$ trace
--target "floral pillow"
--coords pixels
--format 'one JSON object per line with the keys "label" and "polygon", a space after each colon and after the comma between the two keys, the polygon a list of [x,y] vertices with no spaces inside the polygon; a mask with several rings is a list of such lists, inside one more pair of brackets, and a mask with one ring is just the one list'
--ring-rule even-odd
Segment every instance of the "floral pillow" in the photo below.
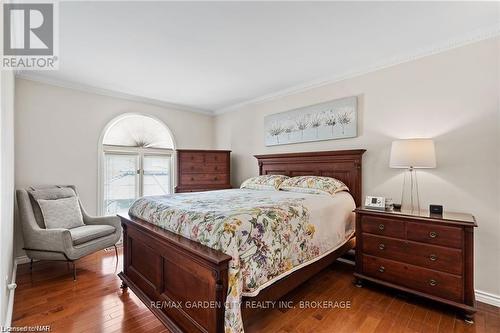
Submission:
{"label": "floral pillow", "polygon": [[264,190],[278,190],[283,181],[290,178],[288,176],[280,175],[262,175],[245,180],[240,187],[241,188]]}
{"label": "floral pillow", "polygon": [[344,183],[337,179],[329,177],[309,176],[299,176],[297,177],[293,177],[286,180],[281,183],[279,190],[299,192],[317,194],[328,194],[333,195],[338,192],[345,191],[349,191],[348,187]]}

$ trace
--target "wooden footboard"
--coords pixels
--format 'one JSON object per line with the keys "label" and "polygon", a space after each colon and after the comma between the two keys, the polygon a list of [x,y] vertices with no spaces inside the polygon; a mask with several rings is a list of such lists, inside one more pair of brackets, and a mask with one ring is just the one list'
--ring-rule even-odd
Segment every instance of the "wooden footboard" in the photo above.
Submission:
{"label": "wooden footboard", "polygon": [[[123,271],[117,275],[123,280],[123,287],[129,287],[171,332],[206,332],[215,333],[224,331],[224,304],[228,287],[228,263],[232,257],[212,249],[139,219],[128,216],[120,216],[124,233],[123,244],[124,252]],[[243,299],[243,305],[248,301],[273,301],[277,300],[325,268],[338,258],[355,246],[355,240],[353,236],[347,243],[320,260],[299,270],[276,282],[262,291],[255,297]],[[243,319],[253,316],[260,309],[242,307]]]}
{"label": "wooden footboard", "polygon": [[224,302],[226,298],[228,263],[231,257],[222,253],[136,218],[125,216],[120,216],[122,223],[124,235],[124,265],[123,270],[119,275],[125,286],[129,287],[171,332],[222,332],[224,324]]}

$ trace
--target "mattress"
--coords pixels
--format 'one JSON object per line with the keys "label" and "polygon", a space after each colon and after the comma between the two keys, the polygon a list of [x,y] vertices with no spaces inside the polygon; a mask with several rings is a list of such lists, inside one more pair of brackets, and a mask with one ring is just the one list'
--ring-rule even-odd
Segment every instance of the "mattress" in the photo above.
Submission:
{"label": "mattress", "polygon": [[243,291],[243,296],[250,297],[254,297],[263,289],[269,286],[275,282],[300,269],[317,261],[338,249],[348,241],[354,233],[355,229],[355,215],[353,211],[355,208],[355,203],[353,197],[347,192],[339,192],[334,196],[281,191],[273,191],[268,195],[281,196],[291,198],[304,198],[309,210],[310,222],[314,224],[316,229],[312,240],[317,246],[320,251],[317,256],[296,266],[289,270],[280,274],[252,291]]}
{"label": "mattress", "polygon": [[242,296],[255,296],[263,289],[289,274],[322,258],[344,244],[354,232],[354,200],[348,192],[340,192],[333,196],[326,194],[312,194],[284,191],[269,191],[245,189],[227,190],[180,194],[165,196],[144,197],[136,200],[129,210],[129,214],[217,250],[224,252],[232,257],[229,263],[227,300],[226,301],[225,322],[226,332],[243,332],[240,307]]}

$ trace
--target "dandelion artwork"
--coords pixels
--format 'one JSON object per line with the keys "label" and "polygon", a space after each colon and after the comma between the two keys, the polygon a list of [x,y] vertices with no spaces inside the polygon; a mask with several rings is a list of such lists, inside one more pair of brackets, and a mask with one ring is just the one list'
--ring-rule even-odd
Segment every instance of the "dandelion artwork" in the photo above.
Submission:
{"label": "dandelion artwork", "polygon": [[265,142],[267,146],[306,142],[337,139],[357,137],[357,97],[353,96],[323,103],[271,115],[265,117],[264,121],[265,129]]}
{"label": "dandelion artwork", "polygon": [[285,131],[285,127],[279,122],[275,121],[277,122],[272,123],[268,131],[271,136],[276,138],[277,143],[279,144],[279,136]]}
{"label": "dandelion artwork", "polygon": [[287,135],[287,139],[290,140],[290,136],[293,131],[294,131],[295,127],[295,123],[290,120],[288,120],[284,128],[284,131]]}
{"label": "dandelion artwork", "polygon": [[301,139],[303,139],[304,131],[305,130],[309,127],[309,115],[302,115],[298,117],[297,117],[295,121],[296,125],[298,131],[300,131]]}

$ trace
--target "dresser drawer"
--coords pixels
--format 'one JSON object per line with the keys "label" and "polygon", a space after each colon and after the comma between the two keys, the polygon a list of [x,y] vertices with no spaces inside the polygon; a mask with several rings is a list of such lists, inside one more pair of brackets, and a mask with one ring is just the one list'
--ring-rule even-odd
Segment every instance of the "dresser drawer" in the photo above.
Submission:
{"label": "dresser drawer", "polygon": [[200,163],[204,163],[205,161],[204,154],[192,152],[183,152],[179,154],[178,158],[179,158],[181,162],[187,162]]}
{"label": "dresser drawer", "polygon": [[205,162],[208,163],[227,163],[228,154],[224,153],[205,153]]}
{"label": "dresser drawer", "polygon": [[416,266],[395,261],[366,255],[363,255],[363,270],[366,275],[385,281],[409,288],[432,295],[458,302],[463,302],[463,282],[462,277],[423,268]]}
{"label": "dresser drawer", "polygon": [[181,165],[181,171],[183,174],[200,173],[226,173],[228,172],[227,168],[227,164],[223,163],[216,163],[206,164],[202,163],[202,164],[194,162],[186,162]]}
{"label": "dresser drawer", "polygon": [[226,174],[192,174],[188,175],[182,175],[181,178],[181,183],[186,185],[211,184],[226,184],[228,181],[228,175]]}
{"label": "dresser drawer", "polygon": [[439,226],[434,224],[430,224],[407,222],[407,238],[411,240],[433,244],[458,248],[462,248],[463,236],[463,230],[459,227]]}
{"label": "dresser drawer", "polygon": [[369,216],[363,216],[361,221],[361,225],[362,231],[370,233],[393,237],[404,238],[405,236],[405,222],[398,221],[389,219]]}
{"label": "dresser drawer", "polygon": [[407,241],[377,236],[366,234],[362,234],[362,248],[363,252],[371,255],[395,260],[444,272],[461,275],[463,270],[462,251],[457,249],[443,247],[424,244],[411,241]]}

